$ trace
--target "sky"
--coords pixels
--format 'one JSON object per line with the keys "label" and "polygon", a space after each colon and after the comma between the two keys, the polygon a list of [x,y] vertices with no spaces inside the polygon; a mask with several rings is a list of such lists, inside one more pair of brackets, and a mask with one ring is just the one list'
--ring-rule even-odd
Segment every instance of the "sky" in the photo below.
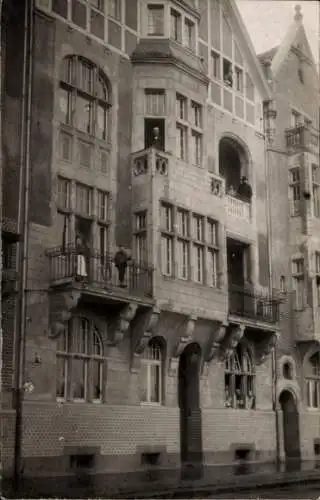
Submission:
{"label": "sky", "polygon": [[295,11],[293,7],[299,3],[303,17],[303,22],[306,32],[317,66],[319,67],[319,45],[320,41],[319,36],[320,17],[319,10],[320,0],[305,0],[301,1],[283,0],[235,0],[249,33],[254,46],[258,54],[267,50],[279,44],[283,39],[289,27],[293,21]]}

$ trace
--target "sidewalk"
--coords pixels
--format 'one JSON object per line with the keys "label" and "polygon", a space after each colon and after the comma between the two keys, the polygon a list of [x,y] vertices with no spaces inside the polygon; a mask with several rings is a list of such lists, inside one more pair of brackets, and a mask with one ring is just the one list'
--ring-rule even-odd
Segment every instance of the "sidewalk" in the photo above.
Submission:
{"label": "sidewalk", "polygon": [[160,483],[154,484],[154,489],[152,490],[148,487],[142,491],[123,492],[118,495],[114,495],[114,498],[177,498],[206,497],[210,495],[222,493],[227,493],[241,490],[267,488],[305,483],[320,483],[320,470],[317,469],[313,470],[307,470],[296,472],[279,472],[271,474],[263,473],[255,473],[242,476],[234,476],[216,481],[212,484],[203,484],[201,480],[190,482],[184,481],[178,488],[169,488],[161,487]]}

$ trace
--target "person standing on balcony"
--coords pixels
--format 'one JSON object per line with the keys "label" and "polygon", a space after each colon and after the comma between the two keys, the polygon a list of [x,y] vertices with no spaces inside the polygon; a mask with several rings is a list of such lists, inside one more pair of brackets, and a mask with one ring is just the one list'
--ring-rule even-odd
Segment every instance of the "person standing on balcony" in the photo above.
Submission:
{"label": "person standing on balcony", "polygon": [[239,197],[240,198],[248,203],[250,203],[252,198],[252,189],[249,183],[248,182],[247,177],[243,176],[241,178],[240,184],[238,188],[238,193],[237,193]]}
{"label": "person standing on balcony", "polygon": [[82,239],[80,234],[76,234],[76,274],[78,278],[82,279],[87,276],[87,269],[85,257],[84,252],[84,247]]}
{"label": "person standing on balcony", "polygon": [[118,274],[120,285],[120,287],[124,288],[126,286],[124,282],[125,280],[125,276],[128,263],[129,259],[129,257],[123,246],[120,246],[119,250],[116,252],[114,260],[115,266],[118,270]]}

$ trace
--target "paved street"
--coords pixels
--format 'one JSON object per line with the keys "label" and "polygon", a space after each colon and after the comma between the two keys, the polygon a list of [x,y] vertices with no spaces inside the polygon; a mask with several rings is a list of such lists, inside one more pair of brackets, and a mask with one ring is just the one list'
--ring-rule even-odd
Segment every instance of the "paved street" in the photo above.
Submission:
{"label": "paved street", "polygon": [[241,491],[233,493],[215,494],[209,497],[213,499],[288,499],[320,499],[320,483],[317,484],[313,483],[309,484],[279,487],[266,489],[260,489]]}

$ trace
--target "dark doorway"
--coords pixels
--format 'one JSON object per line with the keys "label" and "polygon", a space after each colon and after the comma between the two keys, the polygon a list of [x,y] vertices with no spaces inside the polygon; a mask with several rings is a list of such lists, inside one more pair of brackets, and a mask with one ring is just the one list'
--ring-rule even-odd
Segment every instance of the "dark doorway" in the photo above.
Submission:
{"label": "dark doorway", "polygon": [[251,275],[250,258],[250,246],[242,242],[227,238],[227,265],[228,275],[229,297],[229,312],[232,314],[240,314],[240,315],[252,313],[252,309],[254,306],[250,292]]}
{"label": "dark doorway", "polygon": [[202,475],[202,464],[203,460],[202,451],[202,425],[200,403],[199,376],[200,378],[201,349],[198,344],[194,343],[187,346],[180,357],[179,368],[179,396],[180,418],[180,451],[181,459],[182,477],[186,479],[199,479]]}
{"label": "dark doorway", "polygon": [[[160,118],[156,119],[150,118],[145,118],[144,122],[145,132],[145,150],[153,146],[161,151],[165,151],[165,120]],[[155,129],[159,129],[157,138],[155,138]]]}
{"label": "dark doorway", "polygon": [[236,190],[240,183],[240,176],[246,174],[242,170],[240,150],[240,146],[231,138],[226,137],[220,140],[219,147],[219,174],[225,178],[227,191],[232,185]]}
{"label": "dark doorway", "polygon": [[281,393],[279,400],[283,415],[283,435],[286,466],[286,471],[295,471],[300,470],[301,459],[300,444],[299,417],[298,411],[292,393],[286,390]]}

